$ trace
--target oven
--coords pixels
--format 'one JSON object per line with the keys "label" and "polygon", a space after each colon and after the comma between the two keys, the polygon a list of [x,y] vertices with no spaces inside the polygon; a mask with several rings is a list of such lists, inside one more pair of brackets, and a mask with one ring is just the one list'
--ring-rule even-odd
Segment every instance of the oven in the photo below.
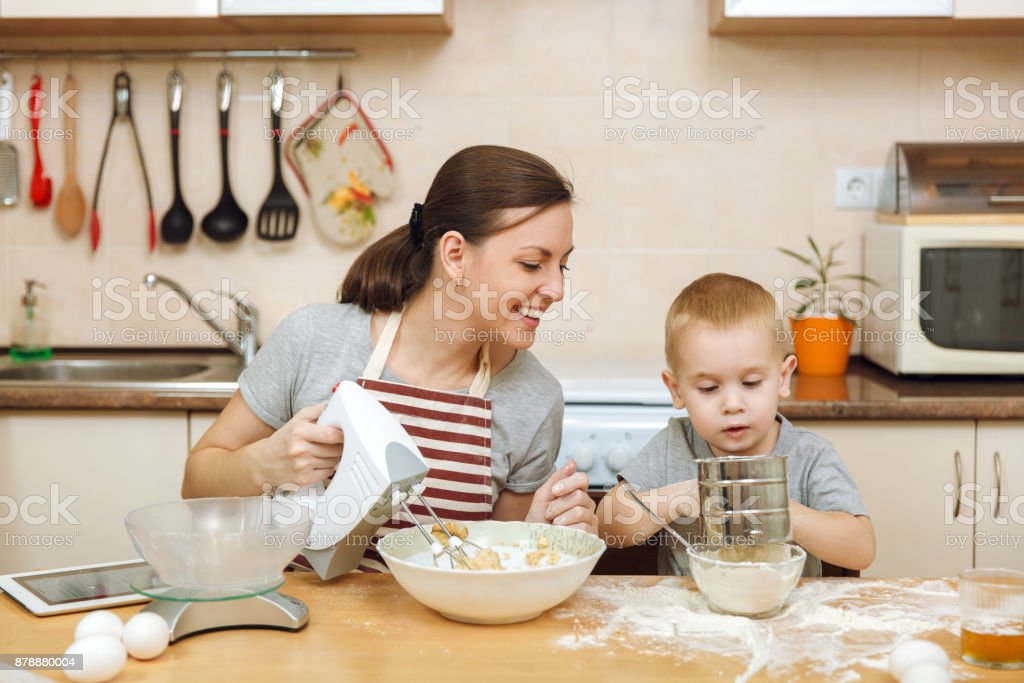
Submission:
{"label": "oven", "polygon": [[566,402],[561,447],[557,460],[559,466],[571,459],[576,461],[578,470],[588,473],[591,492],[598,493],[609,490],[617,483],[616,476],[657,432],[665,427],[669,418],[686,414],[685,410],[674,410],[667,388],[657,379],[618,379],[574,379],[562,381]]}
{"label": "oven", "polygon": [[[629,463],[654,435],[666,426],[669,418],[686,414],[685,410],[674,410],[667,389],[656,375],[647,378],[562,379],[565,398],[562,441],[556,464],[561,465],[571,459],[576,461],[578,469],[587,473],[590,480],[589,494],[596,504],[617,483],[616,474]],[[657,574],[658,534],[646,544],[624,549],[608,548],[594,569],[595,574],[620,575]]]}

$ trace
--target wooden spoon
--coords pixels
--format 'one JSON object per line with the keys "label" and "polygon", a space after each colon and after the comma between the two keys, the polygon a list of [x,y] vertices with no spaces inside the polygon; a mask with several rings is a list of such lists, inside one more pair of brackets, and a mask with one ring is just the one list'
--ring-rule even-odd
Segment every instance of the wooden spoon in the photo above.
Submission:
{"label": "wooden spoon", "polygon": [[75,236],[83,226],[86,210],[85,198],[77,180],[75,168],[76,162],[76,133],[73,129],[71,115],[74,110],[73,106],[77,91],[77,85],[73,77],[69,73],[65,79],[65,93],[71,93],[67,100],[67,108],[65,112],[65,177],[57,198],[55,212],[58,225],[68,236]]}

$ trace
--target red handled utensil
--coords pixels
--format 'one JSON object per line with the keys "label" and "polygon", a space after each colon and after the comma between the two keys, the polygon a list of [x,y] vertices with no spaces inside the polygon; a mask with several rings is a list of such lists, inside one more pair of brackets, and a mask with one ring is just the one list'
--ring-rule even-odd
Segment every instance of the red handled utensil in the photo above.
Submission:
{"label": "red handled utensil", "polygon": [[52,200],[52,179],[45,176],[40,152],[39,139],[39,121],[41,117],[42,101],[41,78],[37,73],[33,78],[30,88],[30,110],[31,130],[34,152],[34,164],[30,189],[30,198],[35,208],[47,208]]}

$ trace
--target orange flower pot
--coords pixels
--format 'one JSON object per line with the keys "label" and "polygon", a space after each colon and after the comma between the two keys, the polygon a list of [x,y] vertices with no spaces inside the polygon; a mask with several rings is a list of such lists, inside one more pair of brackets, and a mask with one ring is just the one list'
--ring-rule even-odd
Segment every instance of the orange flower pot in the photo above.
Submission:
{"label": "orange flower pot", "polygon": [[832,376],[844,374],[847,367],[854,329],[853,325],[846,319],[839,317],[808,317],[790,321],[793,332],[794,349],[798,363],[798,372],[803,375]]}

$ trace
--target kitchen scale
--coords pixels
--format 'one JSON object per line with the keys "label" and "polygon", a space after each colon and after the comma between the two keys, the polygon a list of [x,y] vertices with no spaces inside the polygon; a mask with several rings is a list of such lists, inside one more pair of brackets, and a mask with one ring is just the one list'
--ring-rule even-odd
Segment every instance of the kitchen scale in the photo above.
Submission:
{"label": "kitchen scale", "polygon": [[32,613],[40,617],[135,604],[153,599],[143,610],[160,615],[170,626],[170,643],[200,632],[232,628],[265,628],[298,631],[308,623],[308,607],[298,599],[276,592],[285,582],[282,576],[264,584],[212,589],[192,589],[166,585],[144,560],[133,560],[28,572],[0,576],[0,588]]}
{"label": "kitchen scale", "polygon": [[216,630],[240,628],[266,628],[290,631],[300,631],[309,622],[309,611],[304,602],[276,591],[284,584],[284,578],[265,584],[232,588],[200,589],[172,586],[162,583],[154,571],[137,577],[131,581],[132,590],[154,600],[141,611],[158,614],[169,624],[171,643],[194,634]]}

